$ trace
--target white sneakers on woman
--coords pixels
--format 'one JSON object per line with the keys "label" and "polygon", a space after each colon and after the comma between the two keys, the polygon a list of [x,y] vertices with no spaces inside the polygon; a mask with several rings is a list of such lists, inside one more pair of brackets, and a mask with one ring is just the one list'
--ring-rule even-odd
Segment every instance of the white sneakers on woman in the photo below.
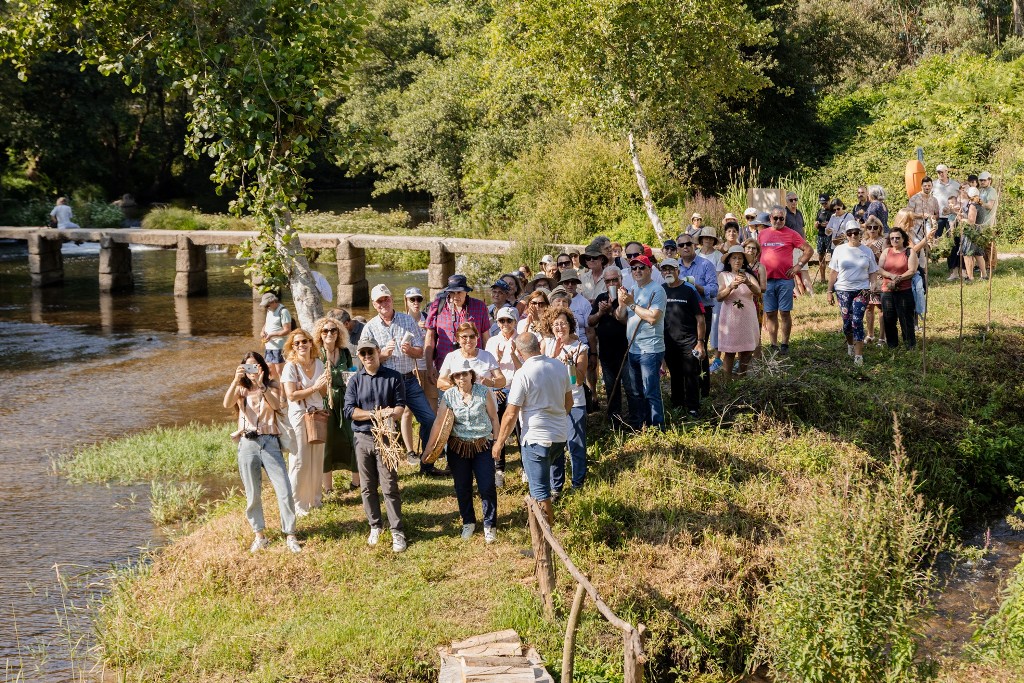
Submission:
{"label": "white sneakers on woman", "polygon": [[475,531],[475,523],[470,523],[468,524],[464,524],[462,528],[461,537],[463,540],[467,540],[471,538]]}
{"label": "white sneakers on woman", "polygon": [[[250,548],[250,553],[256,553],[269,547],[270,543],[269,539],[264,536],[256,536]],[[286,546],[289,551],[293,553],[298,553],[302,551],[295,535],[288,535],[286,541]]]}
{"label": "white sneakers on woman", "polygon": [[484,532],[485,541],[488,545],[497,541],[497,535],[495,527],[485,527]]}

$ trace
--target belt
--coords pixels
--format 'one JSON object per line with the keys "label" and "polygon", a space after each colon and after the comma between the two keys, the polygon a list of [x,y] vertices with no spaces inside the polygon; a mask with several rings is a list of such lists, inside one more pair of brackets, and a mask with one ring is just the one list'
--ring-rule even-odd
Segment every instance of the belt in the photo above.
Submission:
{"label": "belt", "polygon": [[403,373],[402,376],[405,379],[415,379],[415,375],[414,372],[410,371],[411,372]]}

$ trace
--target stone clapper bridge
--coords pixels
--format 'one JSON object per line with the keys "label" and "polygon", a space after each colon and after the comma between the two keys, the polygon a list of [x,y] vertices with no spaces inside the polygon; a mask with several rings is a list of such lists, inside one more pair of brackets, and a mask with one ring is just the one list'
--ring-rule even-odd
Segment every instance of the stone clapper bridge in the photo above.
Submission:
{"label": "stone clapper bridge", "polygon": [[[207,294],[207,269],[206,250],[207,246],[238,245],[257,234],[252,231],[191,231],[128,229],[95,230],[18,227],[0,227],[0,239],[25,240],[28,244],[29,270],[33,287],[61,286],[64,279],[62,244],[68,241],[100,243],[100,253],[98,274],[100,291],[106,293],[128,290],[133,287],[132,261],[129,246],[135,244],[177,250],[174,297],[201,296]],[[448,278],[455,273],[456,256],[461,254],[504,255],[513,247],[513,241],[486,240],[444,237],[385,235],[358,233],[298,233],[301,247],[336,250],[338,283],[336,293],[336,305],[344,307],[369,305],[369,285],[366,275],[366,248],[430,251],[428,286],[432,299],[446,286]],[[581,246],[552,244],[551,249],[583,251]],[[259,300],[259,293],[254,291],[254,298]]]}

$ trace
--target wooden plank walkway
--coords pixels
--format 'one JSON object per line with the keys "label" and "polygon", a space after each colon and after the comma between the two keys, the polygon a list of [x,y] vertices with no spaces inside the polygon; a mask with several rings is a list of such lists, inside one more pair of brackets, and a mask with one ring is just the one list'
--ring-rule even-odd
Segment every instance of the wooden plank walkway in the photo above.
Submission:
{"label": "wooden plank walkway", "polygon": [[555,683],[544,667],[541,658],[535,649],[531,648],[525,652],[520,638],[516,631],[511,629],[475,636],[463,641],[453,642],[449,648],[439,648],[441,666],[438,683]]}

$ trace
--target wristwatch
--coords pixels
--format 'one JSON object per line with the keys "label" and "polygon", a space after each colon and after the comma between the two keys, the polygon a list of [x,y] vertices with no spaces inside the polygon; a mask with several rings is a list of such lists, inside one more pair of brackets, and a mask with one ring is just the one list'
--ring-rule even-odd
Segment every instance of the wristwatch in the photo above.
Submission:
{"label": "wristwatch", "polygon": [[635,310],[637,306],[634,302],[627,307],[630,311],[635,311]]}

